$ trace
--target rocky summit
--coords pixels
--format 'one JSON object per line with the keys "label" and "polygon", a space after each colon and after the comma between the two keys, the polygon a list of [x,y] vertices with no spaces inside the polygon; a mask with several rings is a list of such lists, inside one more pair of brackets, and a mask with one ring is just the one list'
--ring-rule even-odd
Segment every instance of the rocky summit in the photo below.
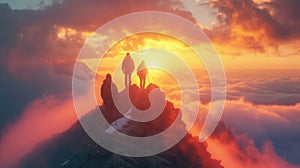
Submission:
{"label": "rocky summit", "polygon": [[[106,150],[94,142],[85,132],[78,121],[71,128],[64,132],[53,137],[37,146],[22,162],[22,168],[42,167],[47,168],[128,168],[178,168],[221,168],[220,161],[212,159],[210,154],[207,151],[207,143],[199,143],[198,138],[188,134],[177,144],[165,152],[153,156],[143,157],[127,157],[116,154]],[[167,101],[162,113],[154,120],[147,122],[139,122],[131,120],[121,114],[115,104],[104,104],[96,108],[100,108],[104,116],[112,127],[116,130],[131,136],[145,137],[154,135],[168,128],[177,116],[182,114],[180,109],[176,109],[172,102]],[[128,92],[132,103],[137,109],[142,110],[149,108],[151,104],[149,99],[149,95],[153,89],[158,89],[159,87],[151,83],[146,89],[140,89],[135,85],[131,85]],[[179,131],[186,128],[184,121],[175,127]],[[119,101],[123,101],[122,98],[127,93],[123,91],[119,93]],[[83,118],[91,117],[97,110],[93,110]],[[120,108],[126,109],[127,103]]]}

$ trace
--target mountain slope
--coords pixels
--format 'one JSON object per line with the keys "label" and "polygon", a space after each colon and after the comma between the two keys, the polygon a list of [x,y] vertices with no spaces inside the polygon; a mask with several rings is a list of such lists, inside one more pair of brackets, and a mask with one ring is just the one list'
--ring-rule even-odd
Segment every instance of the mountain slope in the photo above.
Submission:
{"label": "mountain slope", "polygon": [[[219,161],[212,159],[210,154],[206,150],[208,144],[199,142],[197,137],[193,137],[189,134],[184,137],[181,141],[170,149],[154,156],[136,158],[121,156],[106,150],[91,140],[89,136],[84,131],[79,122],[77,122],[68,130],[55,136],[51,139],[41,144],[37,147],[22,161],[21,168],[30,168],[35,167],[52,168],[56,167],[67,168],[92,168],[100,167],[104,168],[123,167],[133,168],[136,167],[150,168],[154,167],[171,168],[203,168],[221,168]],[[129,135],[142,137],[154,135],[166,129],[179,114],[180,116],[180,110],[175,108],[171,102],[167,102],[163,112],[158,118],[150,122],[141,123],[129,120],[128,120],[119,128],[117,130]],[[141,90],[135,85],[130,87],[130,92],[129,92],[132,103],[138,108],[145,109],[150,105],[148,97],[151,90],[158,88],[156,85],[150,84],[146,90]],[[99,107],[104,115],[108,120],[113,125],[116,120],[123,120],[122,116],[117,110],[112,110],[114,105],[109,105],[105,104]],[[176,127],[180,131],[179,129],[186,129],[183,122]],[[91,117],[96,111],[94,110],[84,117]],[[123,92],[119,94],[122,96]]]}

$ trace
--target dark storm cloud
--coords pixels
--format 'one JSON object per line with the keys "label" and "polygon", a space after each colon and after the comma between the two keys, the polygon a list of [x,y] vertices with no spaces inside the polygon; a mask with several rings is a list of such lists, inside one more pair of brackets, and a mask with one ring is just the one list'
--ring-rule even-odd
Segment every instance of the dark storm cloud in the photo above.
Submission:
{"label": "dark storm cloud", "polygon": [[264,52],[268,46],[278,50],[278,44],[284,41],[294,40],[298,40],[300,36],[300,17],[299,13],[300,9],[300,1],[294,0],[287,1],[283,0],[274,0],[270,2],[259,2],[255,0],[228,0],[222,1],[216,0],[212,0],[207,3],[212,7],[217,10],[217,18],[219,23],[211,30],[204,30],[214,41],[226,44],[229,42],[233,45],[248,49],[253,52]]}
{"label": "dark storm cloud", "polygon": [[266,2],[261,5],[272,12],[272,18],[278,22],[285,29],[280,29],[275,27],[273,33],[274,37],[280,40],[281,39],[285,40],[286,39],[295,39],[295,38],[299,39],[300,35],[300,12],[299,14],[300,8],[300,1],[296,0],[288,0],[290,1],[282,0],[273,0],[270,2]]}
{"label": "dark storm cloud", "polygon": [[182,2],[169,0],[165,1],[159,0],[146,0],[142,1],[138,0],[119,0],[115,1],[107,0],[91,0],[87,1],[77,0],[65,0],[61,3],[56,3],[47,10],[48,19],[52,21],[56,24],[82,30],[89,30],[94,31],[100,26],[117,17],[134,12],[154,10],[157,11],[161,11],[173,13],[183,17],[195,23],[196,21],[192,16],[190,12],[178,9],[183,7]]}

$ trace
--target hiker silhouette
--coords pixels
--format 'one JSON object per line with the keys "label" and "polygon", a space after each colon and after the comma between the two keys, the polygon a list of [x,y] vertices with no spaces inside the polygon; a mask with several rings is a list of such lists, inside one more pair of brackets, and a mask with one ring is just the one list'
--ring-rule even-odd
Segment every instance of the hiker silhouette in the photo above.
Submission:
{"label": "hiker silhouette", "polygon": [[122,63],[122,70],[125,76],[125,85],[127,89],[131,84],[131,77],[132,73],[134,70],[134,64],[133,60],[130,55],[130,53],[127,53]]}
{"label": "hiker silhouette", "polygon": [[147,73],[148,75],[148,70],[146,66],[144,61],[142,61],[139,65],[137,71],[137,75],[139,76],[140,82],[140,87],[141,89],[145,89],[146,79]]}
{"label": "hiker silhouette", "polygon": [[110,74],[108,73],[106,76],[106,78],[103,82],[102,86],[101,87],[101,96],[103,100],[103,104],[108,107],[113,107],[115,106],[114,102],[113,97],[116,98],[118,97],[118,90],[116,86],[112,81],[112,78]]}

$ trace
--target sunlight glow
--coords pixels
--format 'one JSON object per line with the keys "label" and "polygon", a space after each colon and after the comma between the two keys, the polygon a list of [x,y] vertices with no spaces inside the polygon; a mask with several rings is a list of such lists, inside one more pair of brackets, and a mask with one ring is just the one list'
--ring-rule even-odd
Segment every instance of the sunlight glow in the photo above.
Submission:
{"label": "sunlight glow", "polygon": [[[204,71],[205,67],[199,58],[196,54],[190,47],[178,40],[172,37],[166,35],[155,33],[142,33],[130,36],[122,40],[117,43],[108,51],[106,53],[101,61],[100,65],[93,65],[92,59],[83,60],[91,69],[96,71],[98,75],[96,82],[95,90],[99,91],[101,85],[105,75],[108,73],[112,74],[114,76],[116,68],[120,66],[125,55],[128,51],[130,53],[135,64],[135,69],[137,68],[142,59],[144,60],[149,70],[148,74],[148,78],[146,80],[146,85],[153,83],[159,86],[167,94],[167,98],[173,102],[175,106],[178,106],[181,99],[180,96],[179,87],[174,79],[167,73],[159,69],[155,69],[159,58],[159,62],[168,65],[172,68],[178,73],[184,76],[186,72],[182,71],[179,67],[180,67],[166,57],[165,54],[171,53],[178,56],[181,59],[190,67],[192,71],[195,75],[199,75],[199,70]],[[136,71],[134,71],[132,75],[133,80],[133,84],[137,84],[139,87],[139,81],[137,76]],[[114,81],[119,89],[120,90],[124,89],[124,84],[120,82]],[[206,50],[205,43],[200,46],[204,50]],[[161,52],[156,49],[161,49],[168,52]],[[204,78],[197,78],[198,82]],[[151,60],[150,58],[146,56],[151,56]]]}

